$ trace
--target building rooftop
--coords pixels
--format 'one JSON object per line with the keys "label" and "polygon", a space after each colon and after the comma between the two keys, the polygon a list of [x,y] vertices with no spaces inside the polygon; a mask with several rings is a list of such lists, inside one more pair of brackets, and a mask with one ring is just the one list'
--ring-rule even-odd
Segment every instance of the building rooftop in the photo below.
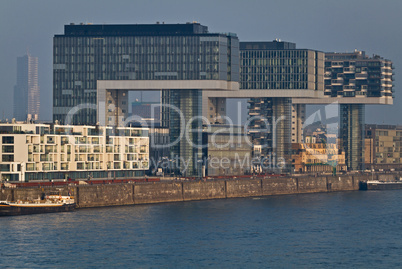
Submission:
{"label": "building rooftop", "polygon": [[240,50],[281,50],[292,49],[296,49],[296,44],[294,43],[281,41],[279,40],[274,40],[270,42],[264,41],[260,41],[256,42],[252,41],[246,42],[240,42]]}
{"label": "building rooftop", "polygon": [[370,57],[366,55],[365,51],[362,51],[356,50],[353,52],[325,52],[325,56],[326,60],[374,60],[383,60],[390,61],[378,55],[374,55]]}
{"label": "building rooftop", "polygon": [[208,34],[208,27],[196,22],[181,24],[166,24],[162,23],[150,24],[82,24],[72,24],[64,26],[64,35],[55,35],[58,36],[145,36],[180,35],[193,35]]}
{"label": "building rooftop", "polygon": [[395,125],[373,124],[366,124],[365,127],[366,130],[371,129],[376,129],[393,130],[402,130],[402,125]]}
{"label": "building rooftop", "polygon": [[37,124],[17,122],[15,123],[0,123],[0,134],[37,134],[68,135],[81,135],[86,132],[89,135],[102,135],[104,134],[114,136],[127,136],[127,131],[143,131],[147,135],[149,130],[148,128],[138,127],[120,127],[114,128],[110,126],[79,125],[69,125],[47,124]]}

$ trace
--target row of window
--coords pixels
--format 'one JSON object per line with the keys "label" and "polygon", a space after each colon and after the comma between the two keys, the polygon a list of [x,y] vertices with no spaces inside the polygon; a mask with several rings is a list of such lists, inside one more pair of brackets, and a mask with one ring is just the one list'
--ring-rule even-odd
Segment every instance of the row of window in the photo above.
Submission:
{"label": "row of window", "polygon": [[215,35],[216,36],[210,35],[205,36],[199,35],[193,36],[134,36],[92,37],[65,37],[57,36],[54,40],[54,46],[87,46],[99,46],[100,43],[103,46],[123,47],[128,46],[189,46],[201,43],[201,44],[218,45],[218,44],[227,45],[229,41],[233,47],[240,47],[237,38],[231,38],[228,40],[228,37]]}
{"label": "row of window", "polygon": [[306,82],[243,82],[240,84],[241,89],[308,89],[308,83]]}
{"label": "row of window", "polygon": [[[307,58],[308,56],[308,51],[306,50],[240,50],[241,58],[287,58],[285,59],[294,58],[298,59],[301,58]],[[313,55],[315,54],[310,54]]]}
{"label": "row of window", "polygon": [[[39,164],[31,163],[27,163],[26,167],[26,171],[37,171],[41,170],[46,171],[63,170],[67,170],[71,169],[70,164],[68,163],[60,163],[60,170],[57,163],[45,163]],[[106,162],[107,169],[138,169],[140,168],[147,169],[149,164],[146,160],[142,162]],[[82,162],[78,162],[76,165],[77,170],[103,170],[103,162],[90,163]]]}
{"label": "row of window", "polygon": [[[25,179],[30,181],[33,180],[42,180],[61,179],[65,179],[68,177],[74,179],[80,179],[82,178],[87,179],[89,175],[88,171],[77,171],[73,172],[67,171],[69,172],[36,172],[32,173],[32,172],[25,173]],[[116,178],[123,178],[144,176],[144,171],[130,171],[125,170],[121,171],[90,171],[90,175],[94,178],[101,179],[101,178],[105,179]],[[18,180],[18,174],[10,174],[6,175],[2,174],[2,177],[14,180]]]}

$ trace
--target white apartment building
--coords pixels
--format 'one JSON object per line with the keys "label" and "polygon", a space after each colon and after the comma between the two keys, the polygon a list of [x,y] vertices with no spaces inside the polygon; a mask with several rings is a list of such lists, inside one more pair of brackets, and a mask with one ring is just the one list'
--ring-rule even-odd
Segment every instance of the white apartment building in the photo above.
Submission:
{"label": "white apartment building", "polygon": [[0,141],[1,145],[0,179],[6,181],[19,181],[71,179],[123,178],[143,176],[149,168],[149,144],[148,129],[125,127],[117,128],[101,126],[83,126],[15,123],[0,123]]}

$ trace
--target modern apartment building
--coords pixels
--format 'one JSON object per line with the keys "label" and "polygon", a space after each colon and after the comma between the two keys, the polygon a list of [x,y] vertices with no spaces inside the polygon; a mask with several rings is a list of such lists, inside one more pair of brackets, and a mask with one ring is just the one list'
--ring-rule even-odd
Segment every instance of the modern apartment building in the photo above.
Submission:
{"label": "modern apartment building", "polygon": [[149,144],[148,129],[123,127],[115,129],[111,127],[99,126],[83,126],[61,125],[14,123],[10,124],[0,124],[1,161],[0,166],[0,180],[13,181],[50,180],[100,178],[111,178],[143,176],[145,171],[149,169]]}
{"label": "modern apartment building", "polygon": [[13,117],[17,120],[21,121],[32,120],[39,120],[40,100],[40,95],[38,79],[38,58],[28,54],[21,57],[17,57],[17,81],[14,90]]}
{"label": "modern apartment building", "polygon": [[[171,148],[171,155],[180,156],[186,160],[201,159],[201,149],[190,144],[201,145],[201,137],[202,123],[200,118],[202,109],[202,90],[237,90],[239,77],[239,56],[238,39],[235,34],[209,33],[207,27],[194,22],[183,24],[121,25],[65,25],[64,34],[54,36],[53,55],[53,118],[61,123],[82,124],[94,124],[98,122],[102,125],[123,126],[128,113],[128,90],[145,90],[162,91],[162,125],[169,128],[171,141],[177,141]],[[189,139],[180,139],[182,131],[191,120],[192,130],[200,130],[188,134]],[[201,173],[199,168],[192,160],[188,172],[189,176]],[[172,106],[183,113],[181,117]]]}
{"label": "modern apartment building", "polygon": [[393,93],[393,67],[392,62],[377,55],[370,57],[366,56],[364,51],[355,51],[351,53],[325,53],[325,88],[324,93],[326,97],[341,100],[340,105],[340,136],[342,145],[346,152],[346,161],[350,170],[364,170],[364,146],[365,104],[385,104],[392,103]]}
{"label": "modern apartment building", "polygon": [[355,50],[353,53],[325,53],[325,87],[324,94],[329,97],[356,97],[360,98],[379,97],[393,97],[393,67],[392,62],[377,55],[370,57],[366,56],[364,51]]}
{"label": "modern apartment building", "polygon": [[374,170],[383,169],[391,169],[402,170],[402,126],[394,125],[379,125],[367,124],[365,127],[365,163],[366,169],[376,169]]}

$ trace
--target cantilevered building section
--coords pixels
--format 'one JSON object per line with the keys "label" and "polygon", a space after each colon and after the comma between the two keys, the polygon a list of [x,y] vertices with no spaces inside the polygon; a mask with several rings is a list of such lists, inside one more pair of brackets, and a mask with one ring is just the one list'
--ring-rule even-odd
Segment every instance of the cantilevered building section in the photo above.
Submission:
{"label": "cantilevered building section", "polygon": [[369,97],[384,98],[393,96],[393,82],[393,69],[392,62],[377,55],[370,57],[366,56],[364,51],[356,51],[352,53],[325,53],[325,96],[330,97],[351,97],[364,98]]}
{"label": "cantilevered building section", "polygon": [[[174,106],[183,113],[183,118],[173,109],[162,107],[161,112],[162,125],[170,129],[171,150],[172,158],[179,156],[186,162],[190,161],[186,171],[181,173],[189,176],[201,174],[201,165],[198,169],[196,159],[201,159],[201,150],[192,144],[201,145],[201,137],[202,123],[200,118],[202,107],[202,90],[238,90],[239,70],[239,43],[236,34],[209,33],[207,27],[196,23],[181,24],[123,25],[66,25],[64,34],[54,36],[53,84],[54,92],[53,118],[61,123],[78,124],[94,124],[98,122],[102,125],[119,126],[124,125],[128,112],[128,90],[143,90],[162,91],[162,104]],[[188,133],[188,140],[181,136],[191,118],[196,119],[191,122],[192,131]]]}
{"label": "cantilevered building section", "polygon": [[[294,43],[275,41],[271,42],[240,42],[241,60],[241,72],[240,87],[243,92],[260,93],[249,100],[249,110],[250,132],[254,145],[261,153],[261,157],[276,156],[277,160],[282,157],[288,166],[280,172],[290,172],[291,137],[294,136],[300,139],[301,135],[292,130],[297,122],[299,130],[303,124],[305,108],[302,104],[292,107],[292,98],[303,97],[322,97],[324,85],[323,76],[324,56],[322,52],[305,49],[297,49]],[[273,97],[264,97],[269,95]]]}
{"label": "cantilevered building section", "polygon": [[14,88],[14,93],[13,116],[16,120],[23,121],[32,119],[37,120],[39,119],[40,99],[40,95],[38,81],[38,57],[33,57],[29,55],[29,54],[21,57],[17,57],[17,82]]}
{"label": "cantilevered building section", "polygon": [[[145,81],[143,89],[148,90],[145,86],[151,87],[150,81],[160,80],[179,81],[186,81],[209,80],[238,81],[239,72],[238,57],[238,38],[233,34],[221,34],[209,33],[207,27],[195,22],[186,24],[116,25],[66,25],[64,34],[54,36],[53,79],[54,92],[53,119],[63,123],[70,109],[77,105],[88,104],[97,105],[97,82],[103,80],[140,80]],[[96,116],[96,109],[85,109],[75,114],[72,123],[79,124],[95,124],[98,120]],[[114,110],[106,119],[114,123]],[[123,108],[121,112],[123,116],[128,112]],[[168,116],[164,114],[163,119],[168,121]],[[159,84],[151,90],[158,90]],[[175,85],[181,89],[184,85]],[[123,106],[129,106],[126,102]]]}
{"label": "cantilevered building section", "polygon": [[392,104],[393,92],[393,67],[392,62],[377,55],[370,57],[366,56],[364,51],[356,51],[352,53],[325,53],[325,96],[331,99],[338,98],[340,101],[340,121],[341,119],[340,134],[341,141],[346,153],[346,162],[349,169],[354,170],[364,170],[364,130],[365,122],[364,118],[365,110],[365,104]]}

